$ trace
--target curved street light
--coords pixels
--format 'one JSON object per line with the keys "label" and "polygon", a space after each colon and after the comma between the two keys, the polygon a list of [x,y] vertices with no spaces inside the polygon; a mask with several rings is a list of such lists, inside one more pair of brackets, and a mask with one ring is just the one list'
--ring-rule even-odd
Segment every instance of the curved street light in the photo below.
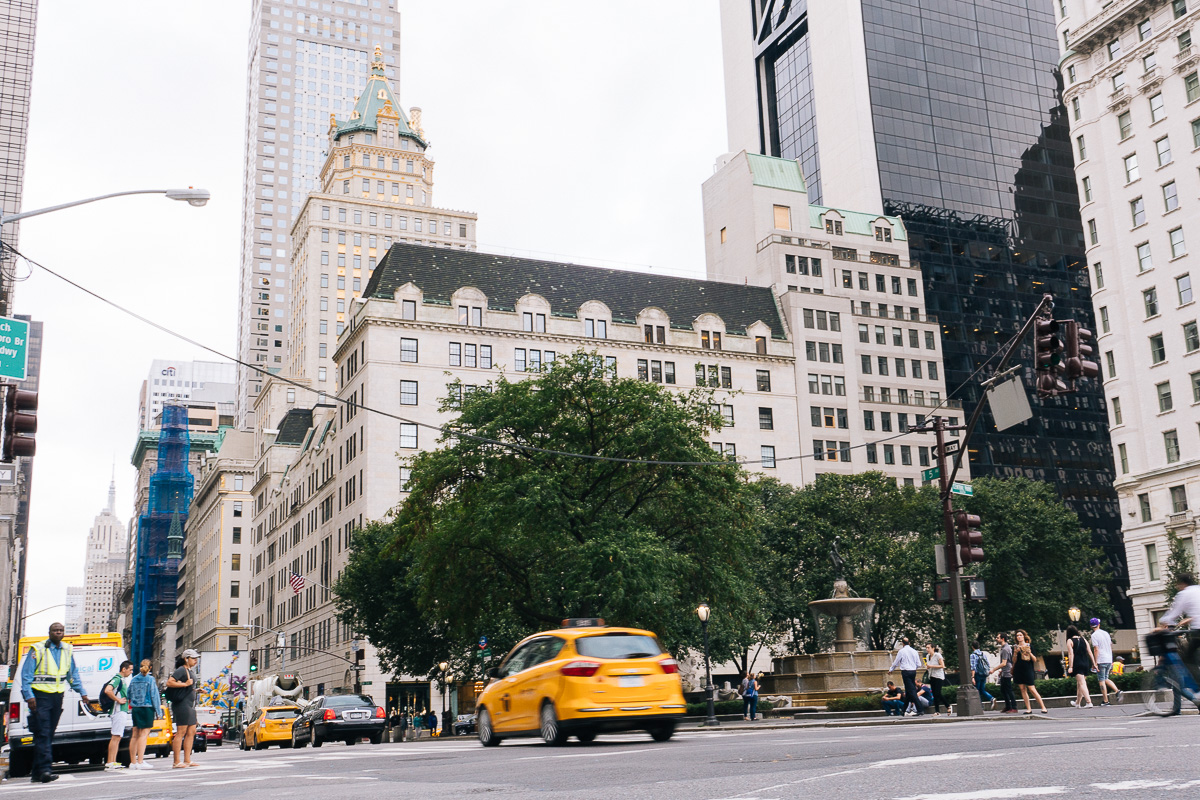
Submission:
{"label": "curved street light", "polygon": [[0,225],[35,216],[116,197],[140,194],[161,194],[172,200],[184,201],[194,207],[202,207],[207,203],[211,195],[207,190],[190,187],[184,189],[147,189],[116,192],[15,214],[5,217],[0,217]]}
{"label": "curved street light", "polygon": [[709,644],[707,627],[711,612],[710,608],[705,602],[697,607],[696,612],[702,626],[706,683],[705,690],[707,697],[707,717],[704,723],[704,727],[716,727],[720,725],[716,717],[714,696],[715,688],[712,682],[709,655]]}

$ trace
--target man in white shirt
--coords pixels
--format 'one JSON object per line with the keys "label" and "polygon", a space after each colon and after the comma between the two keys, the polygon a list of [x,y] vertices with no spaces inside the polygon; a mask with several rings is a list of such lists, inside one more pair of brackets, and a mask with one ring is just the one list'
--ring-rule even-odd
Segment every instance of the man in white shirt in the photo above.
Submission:
{"label": "man in white shirt", "polygon": [[1108,690],[1110,686],[1119,703],[1123,694],[1109,677],[1113,664],[1112,641],[1108,633],[1100,627],[1101,621],[1097,618],[1090,618],[1090,624],[1092,629],[1091,641],[1098,672],[1097,679],[1102,695],[1102,706],[1110,705],[1108,698]]}
{"label": "man in white shirt", "polygon": [[916,673],[922,666],[922,659],[915,649],[911,647],[909,637],[903,637],[901,646],[890,668],[888,673],[900,669],[905,689],[905,700],[906,706],[911,703],[915,710],[915,714],[919,716],[924,714],[920,703],[917,698],[918,692],[916,681]]}
{"label": "man in white shirt", "polygon": [[[1176,579],[1177,594],[1168,612],[1161,617],[1155,632],[1165,631],[1169,625],[1179,622],[1186,621],[1190,630],[1200,630],[1200,588],[1196,584],[1194,576],[1188,573],[1180,573]],[[1196,696],[1197,687],[1191,676],[1190,671],[1180,659],[1180,653],[1171,651],[1165,654],[1164,658],[1180,686],[1182,694],[1200,706]],[[1191,658],[1190,647],[1180,644],[1185,647],[1184,657]],[[1179,714],[1179,700],[1176,694],[1175,703],[1175,713]]]}

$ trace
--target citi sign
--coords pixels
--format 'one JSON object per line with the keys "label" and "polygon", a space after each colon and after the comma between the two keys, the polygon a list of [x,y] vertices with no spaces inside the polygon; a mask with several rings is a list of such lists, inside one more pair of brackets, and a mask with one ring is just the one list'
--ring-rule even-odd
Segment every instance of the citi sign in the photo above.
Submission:
{"label": "citi sign", "polygon": [[161,375],[169,377],[174,377],[176,374],[176,368],[172,366],[166,368],[161,371]]}

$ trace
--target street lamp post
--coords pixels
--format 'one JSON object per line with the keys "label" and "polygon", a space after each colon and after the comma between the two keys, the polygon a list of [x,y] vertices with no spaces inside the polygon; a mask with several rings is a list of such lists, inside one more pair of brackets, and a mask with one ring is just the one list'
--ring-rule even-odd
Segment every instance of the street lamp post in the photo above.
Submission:
{"label": "street lamp post", "polygon": [[1068,616],[1072,623],[1076,623],[1080,620],[1081,612],[1079,608],[1072,606],[1068,611]]}
{"label": "street lamp post", "polygon": [[440,677],[439,681],[442,695],[442,727],[441,736],[453,735],[453,726],[449,718],[449,712],[447,706],[447,700],[448,662],[443,661],[438,665],[440,673]]}
{"label": "street lamp post", "polygon": [[706,684],[705,689],[707,700],[707,717],[703,725],[705,727],[715,727],[720,725],[716,717],[715,712],[714,694],[715,688],[712,681],[709,657],[709,643],[707,629],[708,622],[710,615],[710,609],[707,604],[703,603],[695,610],[702,625]]}

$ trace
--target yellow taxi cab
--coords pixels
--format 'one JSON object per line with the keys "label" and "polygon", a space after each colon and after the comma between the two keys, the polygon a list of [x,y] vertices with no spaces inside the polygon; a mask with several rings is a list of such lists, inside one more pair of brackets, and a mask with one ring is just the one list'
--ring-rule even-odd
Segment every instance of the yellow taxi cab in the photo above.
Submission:
{"label": "yellow taxi cab", "polygon": [[282,748],[291,748],[294,744],[292,729],[293,723],[300,713],[298,706],[285,704],[265,707],[257,710],[244,726],[241,745],[241,750],[262,750],[275,743]]}
{"label": "yellow taxi cab", "polygon": [[602,619],[565,619],[562,628],[533,635],[520,642],[490,674],[491,681],[476,701],[477,733],[483,746],[496,746],[505,738],[540,735],[547,744],[561,745],[572,735],[582,742],[591,742],[598,733],[645,729],[656,741],[669,741],[686,709],[677,661],[665,651],[652,631],[605,626]]}

